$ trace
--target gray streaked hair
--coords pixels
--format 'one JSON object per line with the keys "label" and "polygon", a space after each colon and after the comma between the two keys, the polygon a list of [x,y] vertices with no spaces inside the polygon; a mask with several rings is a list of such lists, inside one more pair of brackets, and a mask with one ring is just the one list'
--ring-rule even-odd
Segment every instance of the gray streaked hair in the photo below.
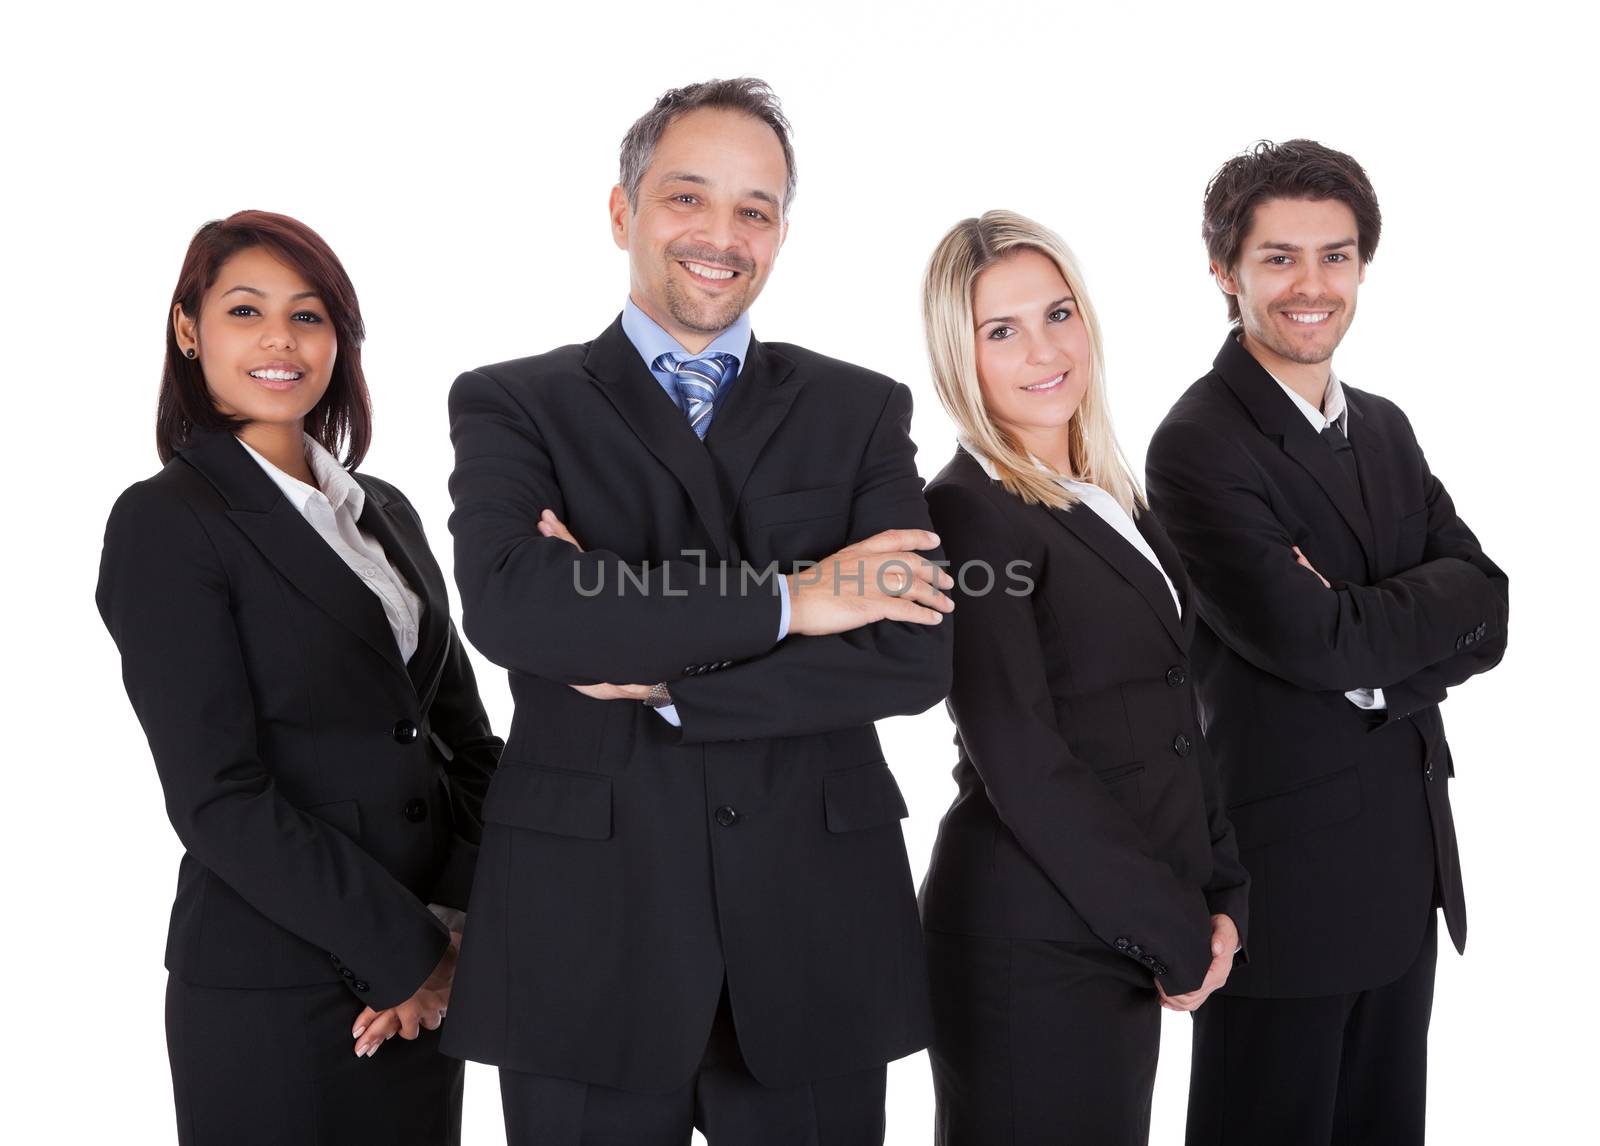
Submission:
{"label": "gray streaked hair", "polygon": [[621,143],[619,184],[624,188],[630,208],[636,210],[639,187],[661,137],[669,125],[680,116],[705,107],[741,112],[768,125],[778,137],[786,163],[787,175],[782,204],[785,217],[797,186],[795,160],[790,138],[791,127],[771,86],[751,76],[725,80],[711,80],[670,90],[659,97],[652,108],[633,124]]}

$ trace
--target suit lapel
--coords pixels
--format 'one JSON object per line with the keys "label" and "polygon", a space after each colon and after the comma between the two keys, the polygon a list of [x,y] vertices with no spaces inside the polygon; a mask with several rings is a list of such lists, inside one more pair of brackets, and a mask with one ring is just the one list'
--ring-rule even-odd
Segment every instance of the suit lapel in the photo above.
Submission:
{"label": "suit lapel", "polygon": [[379,601],[300,514],[230,433],[217,432],[196,435],[194,444],[182,451],[182,456],[211,482],[228,504],[227,515],[265,557],[296,588],[337,622],[346,626],[403,675],[407,672]]}
{"label": "suit lapel", "polygon": [[[1151,547],[1178,596],[1180,611],[1179,619],[1185,647],[1192,641],[1194,626],[1194,610],[1190,600],[1191,586],[1180,555],[1151,511],[1146,509],[1139,512],[1135,518],[1136,526]],[[1169,592],[1167,599],[1172,600]]]}
{"label": "suit lapel", "polygon": [[1272,377],[1230,332],[1214,363],[1218,373],[1250,413],[1263,433],[1278,439],[1281,448],[1315,480],[1357,538],[1371,573],[1375,575],[1378,559],[1372,525],[1358,490],[1352,489],[1344,471],[1327,442],[1322,439]]}
{"label": "suit lapel", "polygon": [[381,490],[356,476],[366,495],[362,514],[358,520],[359,528],[377,540],[392,564],[422,601],[422,614],[417,647],[405,668],[425,709],[431,701],[430,693],[436,682],[438,663],[446,650],[449,622],[447,589],[436,564],[430,561],[420,565],[414,558],[412,544],[423,544],[419,527],[406,519],[406,511],[388,500]]}
{"label": "suit lapel", "polygon": [[715,411],[704,444],[713,457],[724,511],[724,524],[729,530],[744,484],[766,444],[788,412],[806,381],[794,374],[794,364],[776,354],[752,337],[744,365],[729,387],[726,405]]}
{"label": "suit lapel", "polygon": [[730,559],[730,533],[715,469],[705,443],[696,436],[683,413],[665,392],[620,326],[620,317],[591,344],[583,365],[586,372],[636,436],[683,487],[722,561]]}
{"label": "suit lapel", "polygon": [[1380,418],[1369,416],[1365,402],[1366,396],[1345,385],[1344,390],[1348,416],[1349,438],[1357,456],[1357,464],[1365,505],[1376,546],[1376,565],[1371,572],[1376,579],[1386,577],[1394,570],[1398,537],[1398,507],[1395,501],[1395,482],[1390,460],[1394,455]]}
{"label": "suit lapel", "polygon": [[1086,505],[1080,504],[1068,511],[1048,505],[1040,507],[1110,565],[1135,588],[1159,618],[1174,642],[1182,649],[1187,647],[1181,623],[1171,595],[1157,570],[1112,526]]}

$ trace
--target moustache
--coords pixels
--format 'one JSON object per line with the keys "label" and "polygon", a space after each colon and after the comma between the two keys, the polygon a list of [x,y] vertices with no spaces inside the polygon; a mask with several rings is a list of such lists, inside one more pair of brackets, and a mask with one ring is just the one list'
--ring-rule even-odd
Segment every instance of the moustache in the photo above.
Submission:
{"label": "moustache", "polygon": [[752,260],[705,245],[693,244],[675,244],[666,248],[666,255],[675,261],[690,261],[721,269],[725,269],[752,276],[756,267]]}

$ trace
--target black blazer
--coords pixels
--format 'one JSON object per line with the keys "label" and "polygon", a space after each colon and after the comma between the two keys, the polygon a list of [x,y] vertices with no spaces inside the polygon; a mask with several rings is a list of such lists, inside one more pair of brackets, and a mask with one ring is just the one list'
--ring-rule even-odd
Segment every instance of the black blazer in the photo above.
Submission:
{"label": "black blazer", "polygon": [[[1335,454],[1266,371],[1230,333],[1209,372],[1179,399],[1151,441],[1146,465],[1151,502],[1189,567],[1202,622],[1195,650],[1203,717],[1245,864],[1252,874],[1253,958],[1228,984],[1228,991],[1261,997],[1344,993],[1391,982],[1411,966],[1434,903],[1440,903],[1457,948],[1465,943],[1465,907],[1447,784],[1453,768],[1437,706],[1448,688],[1497,664],[1506,646],[1507,577],[1488,559],[1426,463],[1407,418],[1393,402],[1344,386],[1361,490],[1351,488]],[[1382,686],[1389,708],[1370,716],[1345,699],[1345,690]],[[1293,560],[1294,544],[1333,585],[1331,592]]]}
{"label": "black blazer", "polygon": [[96,600],[121,653],[125,687],[150,743],[172,823],[184,846],[166,956],[167,969],[190,985],[275,988],[341,979],[375,1009],[401,1003],[428,977],[449,939],[426,904],[465,907],[481,831],[481,804],[502,743],[490,731],[464,649],[450,622],[447,590],[414,511],[394,486],[356,474],[366,496],[359,526],[372,534],[425,605],[417,653],[404,665],[380,604],[229,433],[202,433],[155,475],[120,496],[107,523]]}
{"label": "black blazer", "polygon": [[[772,579],[741,592],[739,561],[787,568],[889,527],[929,526],[909,432],[910,392],[885,377],[788,345],[751,342],[747,359],[702,443],[615,322],[593,342],[462,374],[451,392],[456,569],[469,639],[509,672],[516,709],[505,758],[488,797],[483,852],[444,1045],[449,1054],[641,1092],[678,1086],[698,1067],[725,976],[742,1053],[757,1079],[778,1087],[876,1065],[925,1046],[928,1033],[925,966],[900,820],[907,811],[871,724],[877,717],[922,711],[942,698],[949,684],[949,627],[882,622],[843,635],[776,639],[781,609]],[[682,729],[637,702],[590,700],[567,684],[670,682]],[[546,506],[562,517],[586,551],[538,535],[534,526]]]}
{"label": "black blazer", "polygon": [[1198,723],[1187,652],[1195,622],[1186,577],[1173,547],[1151,514],[1139,513],[1135,522],[1185,602],[1181,618],[1159,573],[1115,529],[1087,507],[1028,506],[989,477],[970,454],[961,448],[927,491],[933,519],[958,578],[954,681],[948,707],[957,727],[957,797],[942,822],[920,897],[924,922],[930,930],[1007,937],[1105,943],[1159,977],[1170,994],[1198,988],[1210,963],[1210,913],[1227,913],[1245,936],[1247,887]]}

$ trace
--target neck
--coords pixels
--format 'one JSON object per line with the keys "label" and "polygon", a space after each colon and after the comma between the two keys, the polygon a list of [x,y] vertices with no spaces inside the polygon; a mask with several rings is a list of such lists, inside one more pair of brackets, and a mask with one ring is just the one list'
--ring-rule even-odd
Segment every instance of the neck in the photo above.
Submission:
{"label": "neck", "polygon": [[641,300],[636,293],[630,293],[630,297],[636,306],[648,317],[670,335],[688,352],[693,355],[698,355],[723,332],[719,331],[708,333],[683,328]]}
{"label": "neck", "polygon": [[237,436],[281,471],[313,487],[317,485],[306,457],[302,421],[288,424],[254,422],[240,430]]}
{"label": "neck", "polygon": [[1059,473],[1069,477],[1074,475],[1070,454],[1070,438],[1068,426],[1045,430],[1029,430],[1013,429],[1012,433],[1021,445],[1036,458]]}
{"label": "neck", "polygon": [[1247,332],[1242,335],[1242,345],[1263,368],[1317,410],[1322,411],[1331,371],[1331,358],[1318,363],[1302,363],[1283,357],[1256,340]]}

